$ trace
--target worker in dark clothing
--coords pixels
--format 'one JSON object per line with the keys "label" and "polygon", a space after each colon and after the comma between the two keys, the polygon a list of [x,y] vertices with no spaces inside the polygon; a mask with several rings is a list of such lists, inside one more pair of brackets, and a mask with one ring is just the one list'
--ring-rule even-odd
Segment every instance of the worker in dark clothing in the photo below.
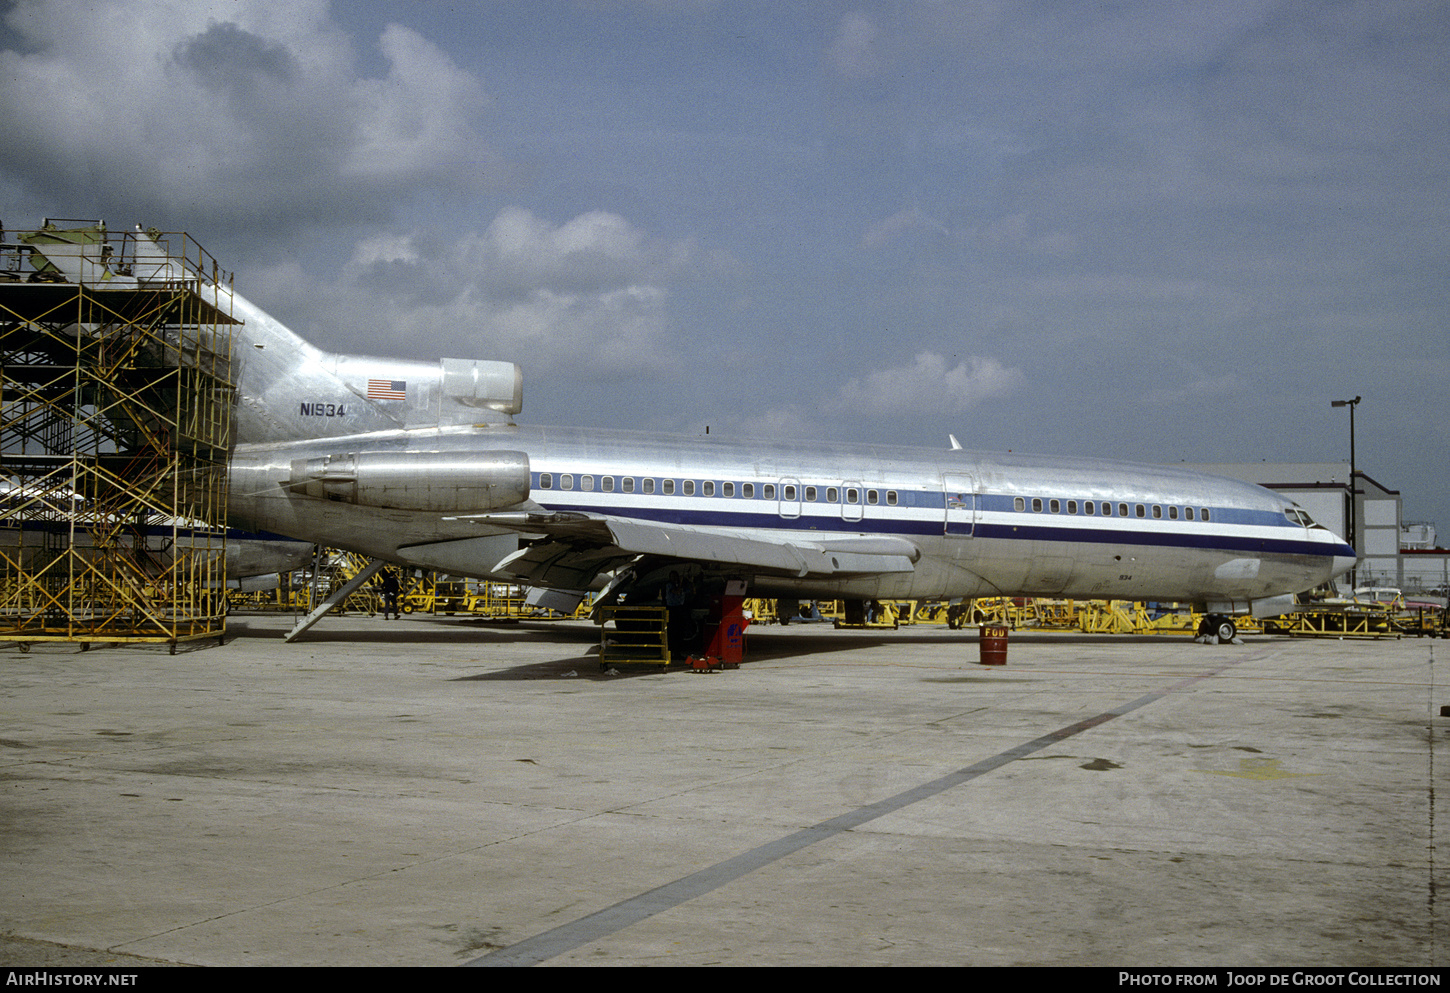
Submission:
{"label": "worker in dark clothing", "polygon": [[379,586],[383,599],[385,620],[391,614],[394,619],[400,617],[398,600],[400,591],[400,583],[393,570],[385,568]]}
{"label": "worker in dark clothing", "polygon": [[688,582],[682,578],[677,571],[671,571],[663,592],[663,598],[666,609],[666,621],[668,642],[672,651],[677,651],[683,647],[691,632],[689,604],[691,592]]}

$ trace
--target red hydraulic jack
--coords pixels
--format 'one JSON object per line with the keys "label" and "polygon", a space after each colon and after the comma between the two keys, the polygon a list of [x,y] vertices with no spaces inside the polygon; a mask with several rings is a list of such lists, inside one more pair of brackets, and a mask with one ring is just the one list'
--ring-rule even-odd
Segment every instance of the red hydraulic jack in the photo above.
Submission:
{"label": "red hydraulic jack", "polygon": [[746,583],[740,580],[732,580],[727,583],[724,594],[711,597],[709,613],[705,621],[706,644],[702,655],[689,655],[687,662],[693,672],[703,672],[721,668],[738,668],[743,657],[745,639],[744,632],[749,623],[743,608]]}

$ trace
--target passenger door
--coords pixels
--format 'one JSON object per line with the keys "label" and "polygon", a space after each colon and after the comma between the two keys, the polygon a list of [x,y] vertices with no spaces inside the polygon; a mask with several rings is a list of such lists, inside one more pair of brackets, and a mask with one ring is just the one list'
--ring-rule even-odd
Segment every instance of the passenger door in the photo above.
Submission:
{"label": "passenger door", "polygon": [[945,504],[944,535],[955,537],[970,538],[974,536],[977,512],[976,476],[966,473],[944,473],[942,477]]}
{"label": "passenger door", "polygon": [[802,503],[801,486],[798,479],[790,478],[783,478],[777,482],[779,501],[778,508],[779,516],[785,519],[795,519],[800,517],[802,510]]}

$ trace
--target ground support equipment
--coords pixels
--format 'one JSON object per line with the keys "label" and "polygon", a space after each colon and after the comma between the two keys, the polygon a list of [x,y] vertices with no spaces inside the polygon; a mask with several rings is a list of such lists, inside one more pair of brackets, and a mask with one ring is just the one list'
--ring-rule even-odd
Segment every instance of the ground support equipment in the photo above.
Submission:
{"label": "ground support equipment", "polygon": [[595,608],[601,631],[599,656],[601,669],[607,670],[613,665],[652,665],[664,668],[671,663],[671,655],[668,639],[668,609],[663,606],[606,605]]}
{"label": "ground support equipment", "polygon": [[48,222],[41,230],[0,234],[0,484],[5,491],[0,523],[0,641],[169,642],[224,637],[226,610],[225,537],[227,459],[231,442],[231,278],[188,236],[136,231],[109,232],[102,222]]}
{"label": "ground support equipment", "polygon": [[709,608],[703,623],[704,646],[701,652],[689,654],[687,661],[693,671],[708,671],[718,668],[738,668],[743,658],[745,643],[745,630],[749,623],[745,610],[744,582],[730,581],[724,594],[711,596]]}
{"label": "ground support equipment", "polygon": [[1264,632],[1301,637],[1367,638],[1398,638],[1402,635],[1394,626],[1391,612],[1387,609],[1354,604],[1338,605],[1323,604],[1312,610],[1301,610],[1274,618],[1263,619]]}

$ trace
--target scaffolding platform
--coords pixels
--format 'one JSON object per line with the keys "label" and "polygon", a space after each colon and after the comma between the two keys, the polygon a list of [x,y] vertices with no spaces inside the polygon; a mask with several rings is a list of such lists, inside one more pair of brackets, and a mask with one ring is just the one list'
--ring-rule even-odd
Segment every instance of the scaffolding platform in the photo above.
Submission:
{"label": "scaffolding platform", "polygon": [[0,235],[0,577],[0,639],[28,644],[41,641],[179,642],[225,634],[225,516],[232,405],[230,279],[190,237],[150,231],[109,232],[102,222],[48,222],[41,229]]}
{"label": "scaffolding platform", "polygon": [[606,670],[617,664],[639,664],[666,667],[671,663],[668,629],[668,609],[662,606],[648,605],[631,606],[620,604],[596,607],[601,631],[599,658],[601,670]]}

